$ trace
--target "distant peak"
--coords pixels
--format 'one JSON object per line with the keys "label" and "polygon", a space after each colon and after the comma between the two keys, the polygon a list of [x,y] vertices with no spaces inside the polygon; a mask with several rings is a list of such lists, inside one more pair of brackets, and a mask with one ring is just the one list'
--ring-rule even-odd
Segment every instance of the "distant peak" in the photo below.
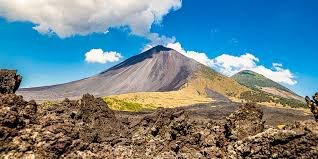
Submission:
{"label": "distant peak", "polygon": [[245,73],[243,72],[252,73],[256,73],[254,71],[248,70],[243,70],[239,72]]}
{"label": "distant peak", "polygon": [[237,73],[238,74],[250,74],[257,75],[259,74],[255,72],[250,70],[244,70]]}
{"label": "distant peak", "polygon": [[168,51],[173,50],[170,48],[165,47],[162,45],[158,45],[148,50],[147,52],[150,51],[151,52],[155,52]]}

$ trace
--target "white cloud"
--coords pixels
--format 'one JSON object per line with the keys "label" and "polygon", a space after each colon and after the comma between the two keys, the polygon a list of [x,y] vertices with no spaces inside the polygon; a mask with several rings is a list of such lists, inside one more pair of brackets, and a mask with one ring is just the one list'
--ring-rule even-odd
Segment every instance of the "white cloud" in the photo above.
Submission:
{"label": "white cloud", "polygon": [[188,51],[184,50],[179,42],[174,42],[176,43],[169,43],[165,46],[167,47],[175,50],[182,54],[199,62],[208,66],[211,64],[211,61],[205,53],[198,52],[194,51]]}
{"label": "white cloud", "polygon": [[123,56],[119,53],[113,51],[107,52],[105,52],[101,49],[91,49],[90,51],[85,54],[85,61],[89,63],[99,63],[104,64],[108,62],[114,62],[119,61],[122,57]]}
{"label": "white cloud", "polygon": [[10,21],[27,21],[35,24],[34,29],[43,34],[50,34],[55,33],[62,38],[69,37],[75,35],[87,35],[93,33],[104,33],[110,28],[128,26],[131,30],[133,34],[152,38],[151,37],[150,30],[152,24],[156,23],[160,23],[164,15],[168,14],[172,10],[176,10],[182,7],[182,0],[0,0],[0,16],[4,17]]}
{"label": "white cloud", "polygon": [[273,65],[273,69],[267,68],[266,67],[262,65],[258,65],[259,61],[259,59],[253,55],[249,53],[239,56],[234,56],[226,54],[224,54],[213,59],[213,62],[211,66],[213,68],[225,75],[230,76],[234,75],[234,74],[244,70],[250,70],[265,76],[266,77],[276,82],[282,83],[290,85],[294,85],[297,84],[297,80],[296,82],[295,77],[292,72],[288,69],[284,69],[282,64],[275,63],[271,64]]}
{"label": "white cloud", "polygon": [[274,68],[277,67],[283,67],[283,65],[279,63],[274,63],[272,64]]}
{"label": "white cloud", "polygon": [[154,47],[158,45],[167,45],[171,43],[175,43],[176,39],[175,37],[170,37],[172,38],[162,35],[161,37],[159,34],[155,33],[150,33],[146,35],[148,39],[150,39],[151,42],[145,46],[142,50],[142,52],[143,52]]}
{"label": "white cloud", "polygon": [[187,51],[183,49],[180,43],[176,42],[177,43],[170,43],[166,45],[166,46],[175,50],[186,56],[195,60],[203,64],[211,67],[217,71],[227,76],[231,76],[241,71],[246,70],[250,70],[260,74],[276,82],[282,83],[284,84],[293,85],[297,84],[295,77],[292,72],[288,69],[283,68],[283,65],[279,63],[273,63],[273,69],[267,68],[263,65],[259,65],[260,59],[253,55],[254,54],[249,53],[239,56],[235,56],[227,54],[223,54],[214,58],[210,59],[206,54],[207,53],[192,51]]}
{"label": "white cloud", "polygon": [[289,85],[293,85],[297,84],[297,80],[296,82],[295,77],[293,74],[289,69],[285,69],[281,67],[275,66],[274,65],[274,70],[266,68],[267,67],[261,66],[257,66],[257,67],[250,69],[253,71],[263,75],[268,78],[273,80],[274,81],[281,83],[287,84]]}
{"label": "white cloud", "polygon": [[249,53],[246,53],[246,54],[239,56],[234,56],[226,54],[223,54],[213,59],[212,60],[211,68],[212,67],[216,69],[223,74],[229,76],[231,76],[240,71],[245,70],[249,70],[256,67],[258,65],[255,63],[259,62],[259,59],[253,55]]}

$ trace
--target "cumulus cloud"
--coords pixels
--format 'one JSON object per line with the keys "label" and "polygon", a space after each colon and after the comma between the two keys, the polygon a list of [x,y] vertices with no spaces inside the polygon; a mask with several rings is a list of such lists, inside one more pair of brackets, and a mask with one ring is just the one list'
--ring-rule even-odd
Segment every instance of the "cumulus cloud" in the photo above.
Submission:
{"label": "cumulus cloud", "polygon": [[105,52],[101,49],[91,49],[90,51],[85,54],[85,61],[89,63],[99,63],[104,64],[108,62],[114,62],[119,61],[122,57],[123,56],[119,53],[113,51],[107,52]]}
{"label": "cumulus cloud", "polygon": [[255,63],[259,62],[259,59],[253,55],[249,53],[246,53],[246,54],[239,56],[234,56],[226,54],[223,54],[213,59],[212,58],[212,62],[211,66],[216,69],[223,74],[229,76],[231,76],[240,71],[245,70],[249,70],[256,67],[258,65]]}
{"label": "cumulus cloud", "polygon": [[279,63],[273,63],[273,65],[272,63],[273,67],[283,67],[283,65]]}
{"label": "cumulus cloud", "polygon": [[143,52],[152,48],[158,45],[163,45],[165,46],[171,43],[175,43],[176,39],[175,37],[169,37],[162,35],[160,36],[159,34],[155,33],[149,33],[149,34],[145,36],[150,40],[150,43],[149,43],[145,46],[144,47],[142,50],[142,52]]}
{"label": "cumulus cloud", "polygon": [[175,50],[186,56],[195,60],[203,64],[211,67],[222,74],[227,76],[231,76],[241,71],[246,70],[250,70],[260,74],[276,82],[282,83],[284,84],[293,85],[297,84],[295,77],[292,72],[288,69],[283,68],[283,65],[279,63],[272,63],[272,69],[259,64],[260,62],[259,58],[250,53],[247,53],[239,56],[235,56],[227,54],[223,54],[214,58],[209,58],[205,52],[188,51],[183,48],[179,42],[174,43],[170,43],[166,45],[166,46]]}
{"label": "cumulus cloud", "polygon": [[285,69],[282,67],[274,66],[274,70],[266,68],[267,67],[261,66],[257,66],[256,68],[250,69],[253,71],[259,73],[272,80],[280,83],[284,83],[289,85],[293,85],[297,84],[297,80],[296,82],[295,77],[293,74],[289,69]]}
{"label": "cumulus cloud", "polygon": [[105,33],[110,28],[126,26],[129,27],[133,34],[152,38],[161,37],[155,35],[149,34],[152,24],[156,23],[160,23],[164,15],[168,14],[172,10],[176,10],[182,7],[182,0],[0,0],[0,16],[4,17],[10,21],[25,21],[35,23],[34,29],[43,34],[50,34],[54,33],[63,38],[75,35],[87,35],[93,33]]}
{"label": "cumulus cloud", "polygon": [[193,51],[187,51],[183,48],[182,47],[180,43],[178,42],[174,42],[176,43],[169,43],[165,46],[167,47],[175,50],[182,54],[199,62],[205,65],[210,66],[212,61],[208,57],[205,53]]}
{"label": "cumulus cloud", "polygon": [[220,72],[225,75],[230,76],[234,75],[234,74],[244,70],[250,70],[260,74],[276,82],[282,83],[290,85],[294,85],[297,84],[295,77],[292,72],[288,69],[283,68],[283,65],[278,63],[272,63],[273,69],[267,68],[265,66],[261,65],[258,64],[260,60],[256,57],[250,53],[246,53],[246,54],[239,56],[234,56],[226,54],[224,54],[213,59],[212,58],[213,61],[211,67],[214,68]]}

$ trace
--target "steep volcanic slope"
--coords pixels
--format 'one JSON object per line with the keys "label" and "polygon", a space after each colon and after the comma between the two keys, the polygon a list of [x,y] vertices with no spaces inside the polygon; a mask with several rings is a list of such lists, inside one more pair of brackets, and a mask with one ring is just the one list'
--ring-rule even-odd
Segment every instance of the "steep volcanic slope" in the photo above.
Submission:
{"label": "steep volcanic slope", "polygon": [[252,71],[246,70],[238,73],[231,77],[241,84],[255,90],[259,90],[275,95],[285,98],[290,99],[303,100],[303,97],[301,97],[287,88],[269,79],[264,76],[254,72]]}
{"label": "steep volcanic slope", "polygon": [[77,81],[59,85],[25,89],[20,89],[16,94],[23,95],[25,99],[46,100],[53,100],[65,98],[76,98],[81,96],[86,93],[90,93],[97,96],[102,96],[134,92],[158,92],[176,90],[183,86],[192,75],[195,72],[203,65],[171,49],[161,46],[157,46],[145,52],[130,58],[123,62],[95,76]]}

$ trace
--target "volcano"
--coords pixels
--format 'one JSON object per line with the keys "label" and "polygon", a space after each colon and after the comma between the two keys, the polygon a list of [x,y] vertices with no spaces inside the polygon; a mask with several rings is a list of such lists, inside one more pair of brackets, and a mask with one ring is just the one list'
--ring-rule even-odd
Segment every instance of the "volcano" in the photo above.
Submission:
{"label": "volcano", "polygon": [[26,88],[18,90],[18,94],[23,95],[25,99],[46,100],[52,100],[66,98],[76,98],[81,96],[87,92],[96,96],[104,96],[118,94],[137,92],[159,92],[177,90],[185,84],[194,73],[204,66],[192,59],[191,59],[172,49],[161,46],[156,46],[154,48],[132,57],[117,65],[97,75],[84,79],[68,83],[50,86],[31,88]]}
{"label": "volcano", "polygon": [[269,103],[285,105],[293,105],[294,108],[304,104],[297,98],[291,98],[282,93],[279,94],[256,89],[247,84],[253,82],[261,86],[267,86],[263,89],[273,88],[268,86],[276,86],[280,90],[288,90],[288,93],[296,97],[299,97],[287,89],[277,84],[275,85],[269,80],[242,80],[238,80],[237,75],[231,78],[224,76],[210,68],[172,49],[161,46],[157,46],[130,58],[94,76],[80,80],[58,85],[32,88],[26,88],[18,90],[17,94],[24,96],[25,99],[29,100],[33,99],[37,101],[50,101],[61,100],[65,98],[78,99],[84,94],[88,93],[98,97],[110,97],[126,101],[151,104],[167,107],[183,106],[214,101],[218,102],[241,101],[250,101],[260,103]]}

